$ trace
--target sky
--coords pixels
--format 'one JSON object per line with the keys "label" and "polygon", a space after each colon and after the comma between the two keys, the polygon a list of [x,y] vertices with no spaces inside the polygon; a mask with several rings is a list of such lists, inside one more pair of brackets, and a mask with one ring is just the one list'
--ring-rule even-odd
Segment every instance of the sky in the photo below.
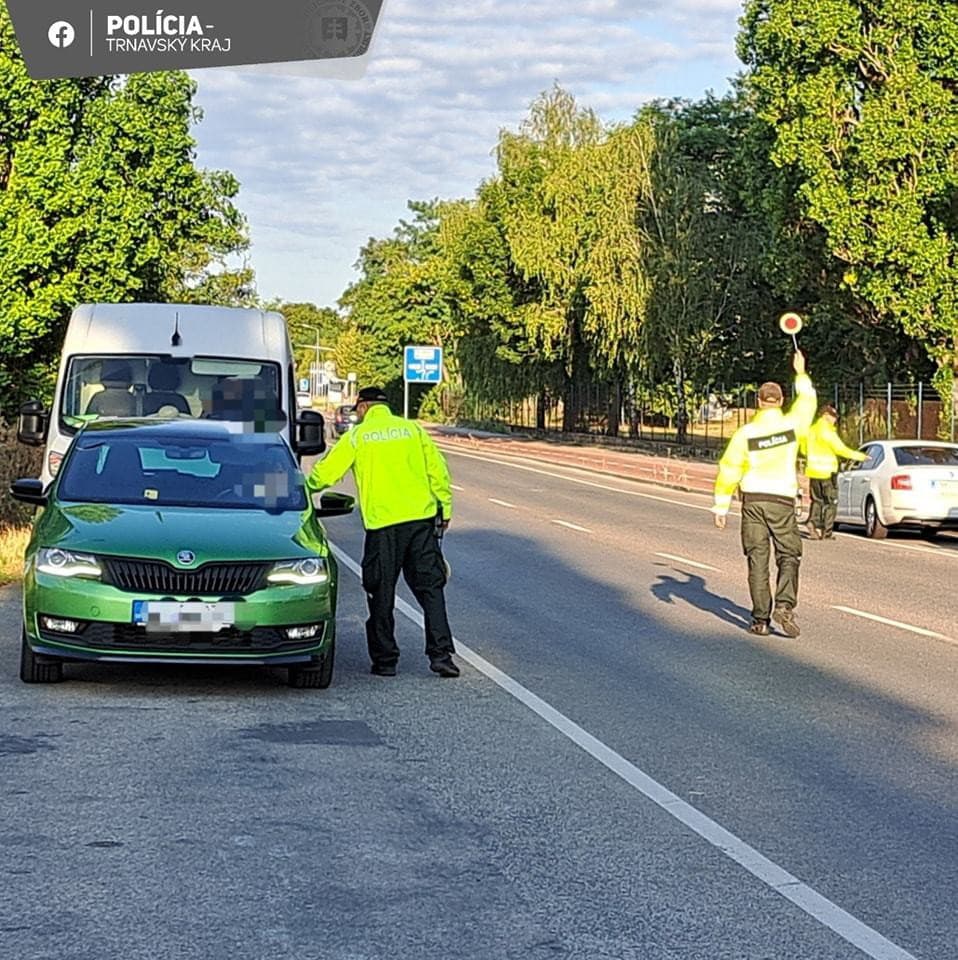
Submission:
{"label": "sky", "polygon": [[709,90],[722,95],[741,66],[734,53],[742,0],[392,0],[386,0],[370,49],[362,79],[308,75],[270,74],[262,68],[221,68],[193,71],[203,120],[194,128],[199,166],[232,171],[241,184],[236,203],[248,219],[251,238],[250,260],[260,298],[333,306],[358,275],[354,265],[368,237],[388,237],[401,218],[408,218],[407,200],[471,198],[480,182],[495,172],[494,150],[500,129],[517,130],[535,97],[557,82],[606,121],[628,120],[642,104],[654,98],[700,98]]}

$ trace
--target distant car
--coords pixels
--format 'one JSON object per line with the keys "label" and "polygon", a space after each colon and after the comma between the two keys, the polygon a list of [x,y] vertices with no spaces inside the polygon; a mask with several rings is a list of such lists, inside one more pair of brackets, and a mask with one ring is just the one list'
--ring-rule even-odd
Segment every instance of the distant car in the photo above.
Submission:
{"label": "distant car", "polygon": [[866,461],[853,464],[838,474],[838,504],[836,522],[863,526],[867,537],[883,539],[891,528],[917,529],[925,538],[933,538],[940,530],[958,529],[958,445],[943,442],[911,440],[872,441],[860,448],[869,457]]}
{"label": "distant car", "polygon": [[318,509],[312,505],[289,444],[278,434],[250,434],[239,424],[208,421],[112,421],[95,421],[79,429],[52,484],[45,490],[41,479],[20,479],[10,487],[15,499],[43,506],[25,554],[20,678],[27,683],[59,682],[66,661],[277,665],[287,668],[291,687],[326,688],[332,680],[338,571],[319,518],[352,512],[354,499],[343,494],[325,494]]}
{"label": "distant car", "polygon": [[359,420],[355,405],[340,405],[335,411],[333,423],[333,429],[337,436],[341,436],[352,426]]}

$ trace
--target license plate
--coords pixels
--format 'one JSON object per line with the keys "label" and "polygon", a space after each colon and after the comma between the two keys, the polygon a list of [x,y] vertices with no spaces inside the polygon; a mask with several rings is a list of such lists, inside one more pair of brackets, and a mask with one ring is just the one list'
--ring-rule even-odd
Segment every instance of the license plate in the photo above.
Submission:
{"label": "license plate", "polygon": [[139,600],[133,602],[132,621],[137,624],[145,626],[148,632],[217,632],[235,624],[235,604],[226,602],[176,601],[145,601]]}

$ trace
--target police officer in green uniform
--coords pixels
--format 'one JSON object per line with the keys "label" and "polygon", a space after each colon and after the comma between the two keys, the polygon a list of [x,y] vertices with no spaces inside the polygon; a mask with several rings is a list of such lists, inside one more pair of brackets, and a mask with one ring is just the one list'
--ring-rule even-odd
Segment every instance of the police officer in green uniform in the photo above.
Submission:
{"label": "police officer in green uniform", "polygon": [[838,502],[837,475],[840,458],[863,462],[867,459],[866,455],[845,445],[837,433],[838,413],[834,406],[826,404],[820,408],[818,418],[812,425],[803,446],[806,458],[805,472],[809,479],[811,506],[807,527],[810,536],[815,539],[834,539],[834,526]]}
{"label": "police officer in green uniform", "polygon": [[392,414],[385,393],[379,387],[366,387],[357,394],[356,412],[360,419],[337,442],[324,459],[317,463],[306,480],[310,491],[320,491],[336,483],[352,468],[366,533],[361,576],[370,609],[366,629],[372,674],[394,677],[400,652],[395,639],[394,600],[400,570],[424,612],[427,655],[432,671],[443,677],[458,677],[460,670],[453,660],[454,646],[444,601],[446,573],[437,535],[439,527],[444,531],[452,515],[450,478],[444,458],[430,437],[418,423]]}
{"label": "police officer in green uniform", "polygon": [[[804,355],[796,351],[793,359],[796,398],[788,412],[783,412],[783,392],[778,383],[766,382],[759,388],[758,411],[752,420],[734,433],[720,461],[713,507],[715,525],[724,530],[733,494],[739,488],[742,500],[741,540],[748,564],[748,582],[752,605],[751,633],[768,635],[770,620],[774,620],[789,638],[801,634],[793,613],[797,605],[799,572],[802,547],[795,510],[795,501],[798,490],[796,467],[798,449],[812,422],[816,407],[816,392],[806,372]],[[777,573],[774,608],[769,584],[770,542],[774,545]]]}

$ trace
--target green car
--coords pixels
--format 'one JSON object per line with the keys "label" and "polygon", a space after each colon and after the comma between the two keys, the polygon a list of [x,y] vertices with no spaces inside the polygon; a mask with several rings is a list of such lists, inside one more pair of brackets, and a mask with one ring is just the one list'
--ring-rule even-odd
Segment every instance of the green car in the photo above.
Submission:
{"label": "green car", "polygon": [[334,662],[337,568],[319,518],[351,513],[355,500],[345,494],[327,493],[315,509],[289,446],[279,435],[244,433],[243,425],[209,421],[95,421],[77,433],[54,481],[46,491],[38,479],[17,480],[10,488],[14,498],[42,506],[25,557],[20,678],[27,683],[59,682],[65,661],[282,665],[287,668],[291,687],[326,688],[331,682]]}

